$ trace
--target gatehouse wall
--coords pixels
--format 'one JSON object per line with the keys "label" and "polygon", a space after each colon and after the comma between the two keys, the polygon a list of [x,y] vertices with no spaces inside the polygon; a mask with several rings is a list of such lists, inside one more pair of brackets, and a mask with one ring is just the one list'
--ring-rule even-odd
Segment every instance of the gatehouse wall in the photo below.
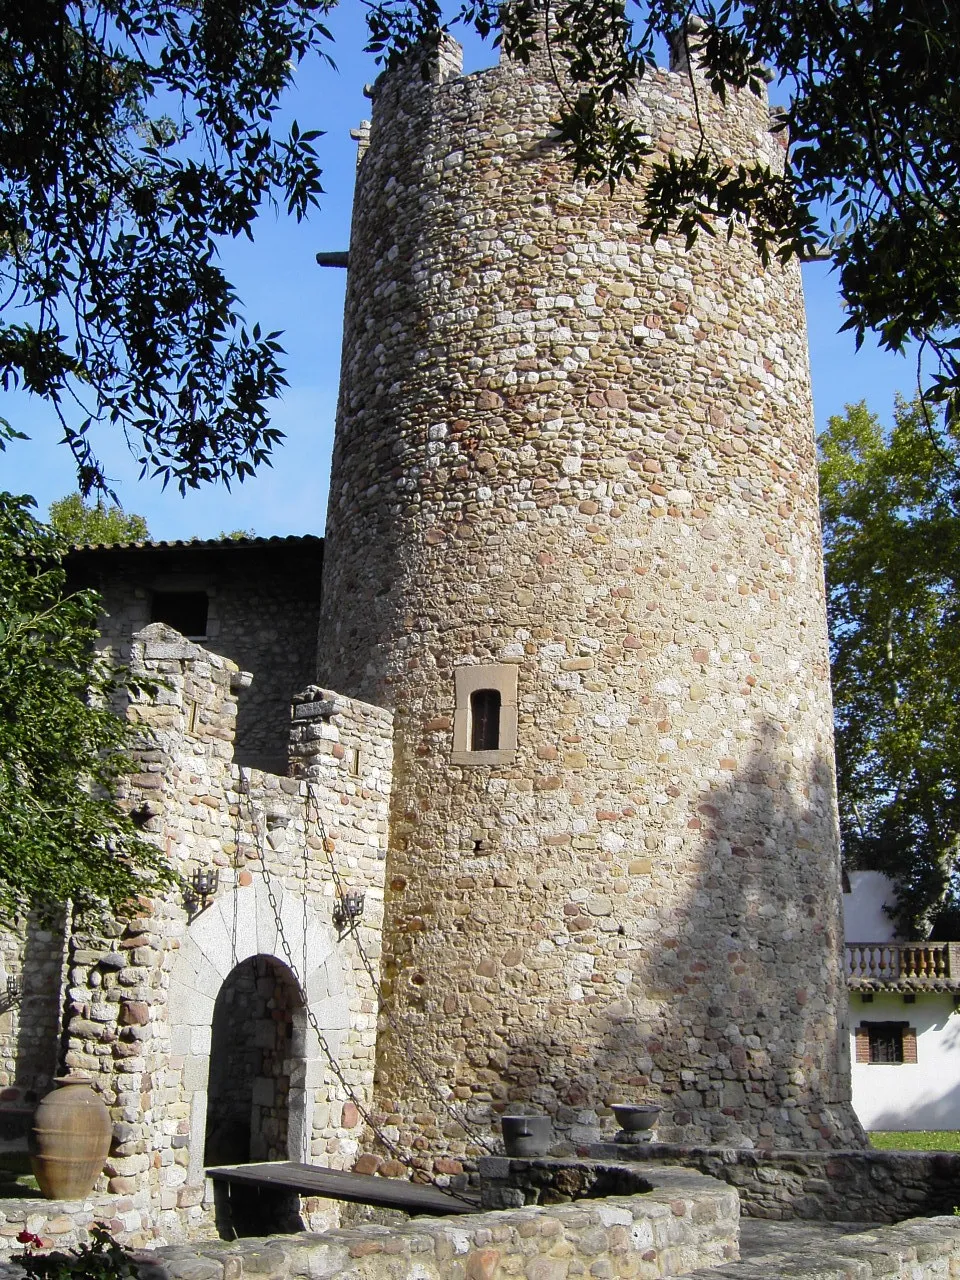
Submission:
{"label": "gatehouse wall", "polygon": [[319,615],[323,541],[317,536],[278,538],[250,537],[73,549],[65,559],[69,585],[95,587],[102,599],[99,648],[116,662],[128,663],[134,635],[155,620],[171,622],[165,613],[171,609],[196,615],[191,625],[170,624],[213,653],[230,659],[255,677],[238,704],[233,757],[239,764],[282,774],[286,772],[290,699],[293,693],[307,685],[314,677],[313,652]]}
{"label": "gatehouse wall", "polygon": [[[180,1238],[202,1219],[207,1104],[215,1004],[224,984],[243,962],[256,962],[264,1009],[286,1037],[261,1054],[259,1073],[252,1083],[253,1123],[276,1119],[282,1106],[288,1158],[350,1168],[358,1153],[363,1108],[369,1104],[373,1082],[386,828],[392,754],[390,713],[311,687],[297,695],[290,720],[290,776],[278,776],[240,767],[232,760],[235,723],[248,678],[234,663],[191,642],[159,622],[133,635],[131,671],[156,687],[132,696],[128,711],[142,739],[122,803],[139,812],[146,837],[161,846],[184,883],[162,898],[143,899],[134,918],[73,930],[68,937],[66,1019],[61,1066],[89,1075],[110,1109],[115,1137],[98,1191],[123,1198],[151,1224],[145,1238]],[[351,890],[364,895],[362,916],[338,926],[337,902]],[[220,877],[206,903],[189,886],[195,871]],[[282,990],[271,993],[268,973],[283,974]]]}

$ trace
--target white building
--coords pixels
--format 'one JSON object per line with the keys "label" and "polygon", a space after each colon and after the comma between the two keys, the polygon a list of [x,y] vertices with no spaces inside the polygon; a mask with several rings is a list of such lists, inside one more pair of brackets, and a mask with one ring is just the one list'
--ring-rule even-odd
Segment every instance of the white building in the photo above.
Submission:
{"label": "white building", "polygon": [[895,894],[891,881],[879,872],[857,870],[844,879],[844,908],[846,973],[849,988],[853,1105],[866,1130],[960,1129],[960,942],[916,942],[897,939],[894,922],[884,908],[894,902]]}

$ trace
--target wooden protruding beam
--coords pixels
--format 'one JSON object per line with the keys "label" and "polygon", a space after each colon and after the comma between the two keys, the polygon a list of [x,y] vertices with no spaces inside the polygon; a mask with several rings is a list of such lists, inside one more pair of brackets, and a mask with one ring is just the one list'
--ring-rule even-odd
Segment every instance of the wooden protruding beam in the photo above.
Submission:
{"label": "wooden protruding beam", "polygon": [[319,265],[325,267],[347,268],[349,264],[349,251],[336,251],[322,252],[316,253],[316,260]]}

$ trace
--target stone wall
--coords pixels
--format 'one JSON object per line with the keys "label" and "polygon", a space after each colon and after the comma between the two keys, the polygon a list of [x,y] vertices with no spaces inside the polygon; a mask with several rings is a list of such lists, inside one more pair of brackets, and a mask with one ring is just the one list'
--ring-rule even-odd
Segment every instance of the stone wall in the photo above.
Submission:
{"label": "stone wall", "polygon": [[[65,1250],[90,1242],[92,1227],[101,1223],[118,1242],[132,1248],[141,1248],[165,1239],[157,1229],[154,1218],[155,1208],[148,1191],[144,1190],[131,1195],[92,1194],[81,1201],[54,1201],[30,1198],[0,1200],[0,1258],[5,1258],[24,1249],[16,1237],[25,1230],[41,1239],[46,1249]],[[179,1211],[180,1229],[166,1233],[171,1238],[182,1240],[211,1238],[215,1236],[213,1213],[187,1209]]]}
{"label": "stone wall", "polygon": [[[417,59],[376,82],[369,144],[360,162],[350,254],[342,381],[328,516],[318,666],[325,683],[395,710],[396,759],[387,886],[385,979],[394,1012],[475,1130],[489,1134],[498,1110],[519,1099],[541,1105],[579,1141],[608,1123],[607,1103],[643,1090],[665,1105],[664,1135],[680,1140],[790,1147],[851,1145],[864,1139],[849,1105],[830,702],[813,428],[799,266],[761,266],[745,234],[652,242],[643,229],[642,182],[586,188],[574,181],[551,132],[560,96],[543,56],[461,77],[455,47],[445,43],[425,79]],[[403,1043],[385,1026],[377,1064],[380,1115],[407,1148],[436,1147],[444,1123]],[[767,102],[744,91],[722,105],[702,91],[701,114],[711,147],[729,159],[781,164],[782,138],[770,134]],[[648,70],[636,97],[637,120],[659,152],[700,144],[692,85],[678,72]],[[502,710],[497,749],[472,745],[470,692],[488,689]],[[480,1141],[463,1136],[451,1153],[481,1151]]]}
{"label": "stone wall", "polygon": [[239,695],[234,750],[238,764],[285,773],[290,697],[314,678],[313,655],[318,621],[323,544],[317,537],[291,537],[77,549],[66,558],[71,585],[92,585],[102,594],[104,614],[101,620],[102,647],[118,661],[128,662],[132,635],[151,622],[155,594],[181,590],[206,593],[208,606],[207,628],[201,642],[209,651],[230,659],[255,678]]}
{"label": "stone wall", "polygon": [[[229,1242],[210,1241],[192,1247],[162,1248],[144,1258],[140,1273],[144,1280],[240,1280],[245,1276],[273,1277],[349,1275],[357,1280],[394,1280],[405,1275],[423,1280],[503,1280],[523,1274],[529,1280],[563,1280],[567,1275],[636,1276],[645,1280],[685,1274],[697,1267],[714,1266],[737,1256],[737,1196],[715,1180],[687,1171],[668,1169],[645,1171],[644,1193],[581,1201],[575,1204],[437,1219],[418,1218],[393,1226],[365,1226],[319,1234],[278,1236]],[[13,1275],[12,1269],[2,1268],[0,1276]]]}
{"label": "stone wall", "polygon": [[954,1217],[941,1217],[934,1219],[916,1219],[844,1236],[832,1236],[819,1245],[806,1244],[797,1252],[787,1249],[756,1259],[690,1273],[689,1280],[851,1280],[953,1280],[960,1275],[960,1221]]}
{"label": "stone wall", "polygon": [[[228,1023],[219,1044],[212,1039],[215,1006],[224,983],[243,963],[256,959],[272,990],[262,992],[271,1016],[292,1028],[252,1085],[251,1124],[269,1121],[277,1135],[285,1127],[287,1157],[340,1167],[352,1165],[358,1152],[362,1106],[370,1100],[373,1080],[385,838],[391,771],[391,717],[313,686],[297,696],[291,733],[292,776],[280,777],[238,767],[231,758],[240,674],[236,665],[191,643],[160,623],[134,635],[131,667],[159,686],[129,706],[144,738],[125,803],[140,811],[148,837],[161,845],[188,885],[197,870],[217,871],[220,883],[206,905],[189,891],[142,903],[137,918],[71,936],[65,1066],[88,1073],[110,1106],[115,1136],[100,1192],[149,1198],[152,1239],[177,1239],[201,1221],[210,1059],[224,1052],[234,1030]],[[353,890],[366,894],[364,914],[349,928],[337,927],[334,910],[340,893]]]}
{"label": "stone wall", "polygon": [[0,930],[0,1122],[0,1154],[24,1149],[26,1125],[35,1102],[50,1088],[58,1063],[65,969],[65,940],[63,919],[42,919],[33,914],[20,919],[14,928]]}
{"label": "stone wall", "polygon": [[[207,1240],[190,1247],[161,1248],[138,1258],[141,1280],[239,1280],[248,1275],[267,1280],[348,1275],[362,1280],[502,1280],[519,1275],[528,1280],[567,1280],[578,1275],[651,1277],[682,1274],[696,1280],[955,1280],[960,1272],[960,1220],[954,1216],[911,1220],[846,1235],[832,1234],[819,1244],[806,1238],[800,1251],[785,1241],[780,1249],[747,1261],[725,1261],[736,1256],[736,1206],[689,1184],[682,1188],[659,1183],[671,1200],[643,1207],[644,1195],[444,1220],[417,1219],[402,1227],[364,1227],[318,1234],[278,1236],[230,1243]],[[85,1218],[75,1207],[29,1202],[9,1214],[9,1201],[0,1210],[0,1253],[8,1257],[12,1239],[25,1223],[42,1235],[49,1246],[65,1248],[86,1237],[93,1206],[122,1239],[127,1229],[113,1214],[130,1212],[126,1204],[85,1206]],[[15,1264],[0,1263],[1,1280],[21,1280],[23,1273]],[[78,1226],[71,1236],[67,1229],[68,1217],[49,1217],[61,1207],[73,1213]],[[696,1256],[704,1253],[710,1255],[700,1267]]]}
{"label": "stone wall", "polygon": [[626,1148],[602,1143],[591,1148],[591,1159],[637,1161],[639,1168],[667,1163],[692,1168],[723,1180],[737,1189],[745,1216],[778,1219],[895,1222],[909,1215],[951,1215],[960,1202],[960,1154],[950,1152],[861,1150],[824,1152],[806,1151],[759,1152],[743,1150],[701,1148],[659,1143],[646,1147]]}

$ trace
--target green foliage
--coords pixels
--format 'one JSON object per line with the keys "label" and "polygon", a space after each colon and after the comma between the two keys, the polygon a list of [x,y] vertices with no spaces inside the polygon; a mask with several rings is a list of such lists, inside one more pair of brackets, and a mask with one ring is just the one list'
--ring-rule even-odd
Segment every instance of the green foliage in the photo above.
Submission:
{"label": "green foliage", "polygon": [[[523,63],[530,60],[536,41],[546,42],[565,99],[556,127],[580,177],[613,185],[648,170],[646,224],[655,236],[676,230],[691,243],[699,235],[746,225],[760,257],[804,258],[828,246],[834,258],[851,328],[860,342],[869,329],[892,351],[915,339],[934,358],[928,393],[945,404],[947,421],[960,417],[960,63],[955,55],[959,15],[956,0],[915,0],[882,4],[855,0],[644,0],[560,0],[551,6],[528,0],[463,0],[458,17]],[[666,39],[703,67],[694,84],[702,138],[694,155],[651,156],[649,143],[629,114],[629,95]],[[784,176],[759,163],[731,164],[720,139],[712,135],[704,103],[712,92],[723,102],[734,89],[760,94],[771,65],[780,76],[776,98],[787,101],[776,121],[790,141]],[[370,9],[371,48],[391,60],[404,55],[417,40],[435,40],[443,25],[437,0],[382,0]]]}
{"label": "green foliage", "polygon": [[138,894],[172,881],[172,875],[160,851],[140,838],[134,821],[112,800],[130,766],[131,729],[111,708],[123,672],[109,671],[93,651],[100,600],[90,591],[66,595],[60,557],[66,547],[61,537],[32,517],[32,499],[0,493],[0,915],[7,917],[33,906],[55,908],[70,900],[79,912],[106,907],[117,913]]}
{"label": "green foliage", "polygon": [[[0,383],[20,384],[55,405],[77,464],[82,492],[105,488],[105,478],[90,445],[90,428],[99,421],[124,430],[144,470],[184,489],[209,480],[244,480],[282,437],[269,423],[268,404],[284,386],[277,335],[241,323],[238,299],[216,260],[219,237],[251,236],[254,222],[263,203],[301,219],[322,193],[313,132],[301,132],[295,121],[286,136],[275,136],[271,128],[280,97],[308,53],[320,53],[329,36],[321,21],[325,0],[69,0],[53,3],[4,3],[0,46]],[[77,427],[65,414],[77,398],[88,416]]]}
{"label": "green foliage", "polygon": [[26,1230],[20,1233],[16,1239],[26,1246],[26,1252],[12,1257],[21,1265],[29,1280],[134,1280],[138,1273],[136,1262],[114,1239],[103,1223],[96,1223],[91,1229],[92,1242],[64,1252],[39,1253],[35,1251],[43,1244],[40,1238]]}
{"label": "green foliage", "polygon": [[897,400],[892,431],[886,431],[862,403],[848,408],[845,417],[833,417],[820,440],[821,505],[824,531],[841,818],[845,855],[850,865],[885,870],[898,881],[903,930],[924,936],[939,912],[960,906],[957,872],[960,849],[960,435],[955,429],[937,438],[930,432],[922,403]]}
{"label": "green foliage", "polygon": [[107,504],[101,499],[89,506],[79,494],[70,494],[50,504],[48,511],[48,524],[71,545],[92,544],[113,544],[148,540],[150,536],[146,520],[143,516],[125,513],[119,505]]}

